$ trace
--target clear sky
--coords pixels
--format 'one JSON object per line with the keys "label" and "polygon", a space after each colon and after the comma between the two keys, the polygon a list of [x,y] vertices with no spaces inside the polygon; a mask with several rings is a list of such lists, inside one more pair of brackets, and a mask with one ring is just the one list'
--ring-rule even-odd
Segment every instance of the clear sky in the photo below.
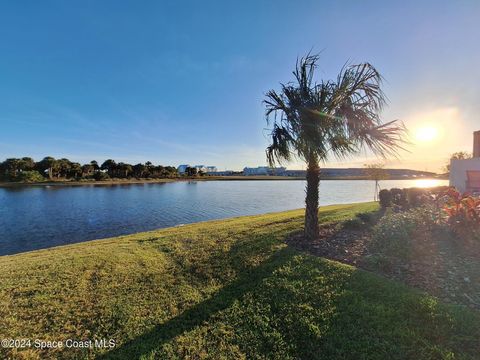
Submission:
{"label": "clear sky", "polygon": [[[398,118],[404,120],[413,135],[409,153],[403,153],[401,161],[388,161],[389,166],[438,171],[452,151],[471,150],[473,131],[480,129],[480,1],[290,1],[271,0],[267,1],[5,1],[0,3],[0,158],[28,156],[40,159],[48,155],[84,162],[109,158],[132,163],[150,161],[158,164],[173,165],[184,163],[217,165],[219,169],[234,169],[265,164],[264,150],[267,144],[262,100],[265,92],[292,78],[291,71],[297,58],[311,49],[322,52],[318,77],[333,78],[345,61],[369,61],[377,67],[386,79],[384,89],[391,102],[383,114],[386,121]],[[361,166],[372,159],[365,153],[340,166]],[[289,168],[301,168],[301,164],[292,164]]]}

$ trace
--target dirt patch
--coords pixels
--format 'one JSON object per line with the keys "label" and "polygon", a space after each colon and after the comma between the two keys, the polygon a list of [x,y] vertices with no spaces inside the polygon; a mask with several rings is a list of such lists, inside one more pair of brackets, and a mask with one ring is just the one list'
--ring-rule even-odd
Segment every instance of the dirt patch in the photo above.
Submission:
{"label": "dirt patch", "polygon": [[337,229],[332,225],[327,227],[321,227],[319,233],[319,237],[313,241],[309,241],[304,238],[303,233],[295,233],[287,239],[287,244],[299,250],[308,252],[314,255],[339,261],[356,266],[364,257],[369,255],[368,244],[370,241],[370,235],[368,231],[357,230]]}

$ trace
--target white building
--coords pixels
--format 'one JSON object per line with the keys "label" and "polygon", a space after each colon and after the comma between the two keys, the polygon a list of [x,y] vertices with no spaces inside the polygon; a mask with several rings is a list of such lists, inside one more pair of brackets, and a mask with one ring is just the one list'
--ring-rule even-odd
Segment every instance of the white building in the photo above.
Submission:
{"label": "white building", "polygon": [[184,164],[178,166],[177,170],[179,174],[183,174],[185,173],[187,168],[189,167],[196,168],[197,172],[203,171],[201,172],[205,173],[210,173],[215,172],[217,171],[217,167],[213,166],[199,165],[195,165],[193,166],[188,164]]}
{"label": "white building", "polygon": [[256,175],[268,175],[268,167],[264,166],[263,167],[259,167],[253,168],[245,167],[243,170],[243,174],[247,176]]}
{"label": "white building", "polygon": [[201,172],[205,173],[206,171],[206,166],[204,165],[194,165],[193,167],[198,171],[196,172]]}
{"label": "white building", "polygon": [[187,167],[192,167],[188,164],[182,164],[184,165],[179,165],[177,169],[178,173],[180,174],[184,174],[186,171]]}
{"label": "white building", "polygon": [[461,160],[451,160],[450,165],[450,186],[454,186],[458,191],[463,192],[467,191],[472,192],[480,192],[480,131],[475,131],[474,135],[473,158]]}
{"label": "white building", "polygon": [[209,173],[210,175],[217,176],[231,176],[235,174],[236,173],[232,170],[225,170],[223,171],[217,171]]}
{"label": "white building", "polygon": [[206,173],[214,173],[218,171],[217,167],[215,166],[207,166],[206,169]]}
{"label": "white building", "polygon": [[202,171],[200,172],[207,173],[215,172],[217,171],[217,167],[213,166],[201,165],[197,165],[193,166],[197,169],[197,173],[198,172]]}

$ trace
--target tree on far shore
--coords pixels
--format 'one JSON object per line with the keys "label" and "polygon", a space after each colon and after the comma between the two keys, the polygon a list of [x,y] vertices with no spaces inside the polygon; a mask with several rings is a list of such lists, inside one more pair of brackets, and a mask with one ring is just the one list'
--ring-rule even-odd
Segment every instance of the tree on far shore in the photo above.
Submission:
{"label": "tree on far shore", "polygon": [[45,173],[46,171],[50,180],[55,176],[56,172],[58,169],[58,161],[53,158],[54,157],[47,156],[39,162],[38,162],[36,167],[40,173]]}
{"label": "tree on far shore", "polygon": [[106,180],[110,178],[150,178],[154,179],[163,178],[173,178],[179,176],[176,167],[171,166],[153,165],[150,161],[144,164],[140,163],[133,165],[121,162],[117,163],[112,159],[106,160],[100,167],[97,161],[93,160],[89,163],[81,165],[80,163],[73,162],[66,158],[58,159],[51,157],[46,157],[37,163],[30,157],[24,157],[22,158],[10,158],[6,159],[0,163],[0,181],[12,181],[33,182],[42,181],[46,179],[58,181],[87,179],[94,180]]}
{"label": "tree on far shore", "polygon": [[271,145],[266,148],[266,155],[270,165],[296,159],[304,161],[307,165],[306,205],[304,234],[307,239],[312,240],[318,236],[318,218],[320,163],[324,163],[331,157],[343,159],[365,148],[382,157],[389,155],[396,156],[401,147],[406,130],[403,124],[395,120],[383,124],[379,114],[385,103],[385,97],[381,89],[381,76],[375,68],[368,63],[344,66],[335,80],[315,82],[314,73],[320,56],[309,54],[297,61],[296,68],[293,73],[295,80],[281,85],[281,91],[270,90],[266,95],[265,103],[267,124],[271,126]]}
{"label": "tree on far shore", "polygon": [[188,175],[186,176],[197,176],[198,174],[197,168],[193,167],[188,167],[185,169],[185,173]]}
{"label": "tree on far shore", "polygon": [[365,165],[364,173],[368,176],[369,179],[375,181],[374,200],[375,201],[377,201],[378,194],[380,190],[379,181],[381,180],[385,180],[389,177],[387,172],[384,168],[385,164],[380,162],[376,162],[378,163],[366,164]]}

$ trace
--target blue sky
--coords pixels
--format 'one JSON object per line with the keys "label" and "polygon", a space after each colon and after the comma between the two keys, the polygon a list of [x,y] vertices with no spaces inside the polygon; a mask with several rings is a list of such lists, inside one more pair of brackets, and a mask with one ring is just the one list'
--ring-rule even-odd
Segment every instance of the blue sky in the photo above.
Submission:
{"label": "blue sky", "polygon": [[[480,1],[407,1],[399,2],[371,1],[257,1],[13,1],[0,3],[0,158],[29,155],[39,159],[45,156],[65,157],[82,162],[112,158],[133,163],[148,161],[164,164],[197,163],[217,165],[221,169],[265,164],[264,149],[268,142],[262,100],[265,92],[289,80],[296,57],[311,50],[322,52],[318,78],[333,78],[345,61],[369,61],[377,67],[386,79],[385,89],[391,105],[383,112],[385,120],[403,119],[413,134],[409,153],[403,153],[401,160],[388,161],[387,166],[439,170],[450,152],[471,149],[471,132],[479,129],[480,59]],[[427,143],[415,141],[415,131],[425,125],[438,129],[436,140]],[[369,154],[360,154],[342,165],[331,162],[330,166],[359,166],[372,160]],[[289,168],[301,168],[301,164],[293,163]]]}

